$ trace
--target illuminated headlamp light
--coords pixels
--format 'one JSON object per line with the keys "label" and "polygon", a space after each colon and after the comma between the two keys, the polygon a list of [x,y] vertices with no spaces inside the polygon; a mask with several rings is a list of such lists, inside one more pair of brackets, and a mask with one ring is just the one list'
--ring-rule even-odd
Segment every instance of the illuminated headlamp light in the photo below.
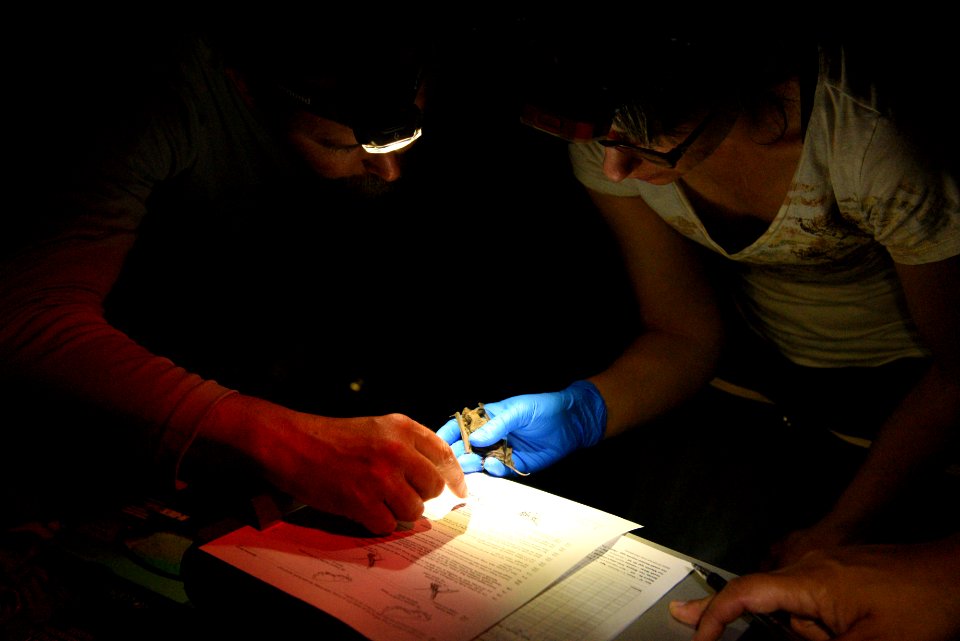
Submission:
{"label": "illuminated headlamp light", "polygon": [[352,128],[357,141],[366,152],[380,154],[393,152],[407,147],[422,135],[422,114],[420,109],[413,101],[419,82],[419,75],[411,93],[408,89],[399,93],[409,93],[409,98],[399,98],[395,88],[386,87],[384,92],[376,93],[365,90],[352,92],[347,90],[318,92],[294,89],[290,85],[277,84],[280,93],[287,101],[318,116],[336,121]]}
{"label": "illuminated headlamp light", "polygon": [[394,110],[389,117],[370,117],[353,119],[352,127],[357,140],[366,152],[379,154],[390,153],[404,148],[416,141],[422,134],[420,109],[415,104],[410,104]]}

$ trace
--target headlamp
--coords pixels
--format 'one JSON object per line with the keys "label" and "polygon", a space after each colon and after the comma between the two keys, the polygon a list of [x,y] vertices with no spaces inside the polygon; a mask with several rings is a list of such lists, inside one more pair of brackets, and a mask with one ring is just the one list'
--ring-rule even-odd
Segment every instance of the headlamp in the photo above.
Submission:
{"label": "headlamp", "polygon": [[420,72],[418,68],[416,74],[405,82],[398,82],[394,79],[368,83],[362,87],[350,83],[332,88],[302,87],[290,82],[275,85],[286,102],[320,117],[336,121],[351,128],[358,143],[369,153],[390,153],[410,145],[422,135],[422,113],[414,101],[420,86]]}
{"label": "headlamp", "polygon": [[370,153],[390,153],[410,145],[422,135],[421,124],[421,110],[413,103],[404,106],[398,105],[379,114],[359,114],[351,125],[357,140],[361,145],[363,149]]}

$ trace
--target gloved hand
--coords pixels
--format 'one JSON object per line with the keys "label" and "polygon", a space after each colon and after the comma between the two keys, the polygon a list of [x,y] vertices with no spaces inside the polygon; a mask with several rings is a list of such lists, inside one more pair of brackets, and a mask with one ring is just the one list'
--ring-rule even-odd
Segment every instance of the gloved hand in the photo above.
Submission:
{"label": "gloved hand", "polygon": [[[531,473],[545,468],[577,449],[594,445],[601,440],[605,431],[607,414],[605,402],[592,382],[581,380],[558,392],[520,395],[498,402],[483,405],[490,420],[469,436],[471,446],[485,447],[490,446],[505,438],[512,451],[514,465],[520,473]],[[438,435],[452,447],[465,473],[485,470],[493,476],[509,476],[514,472],[493,456],[483,459],[475,453],[465,454],[459,427],[455,419],[451,419],[438,430]]]}

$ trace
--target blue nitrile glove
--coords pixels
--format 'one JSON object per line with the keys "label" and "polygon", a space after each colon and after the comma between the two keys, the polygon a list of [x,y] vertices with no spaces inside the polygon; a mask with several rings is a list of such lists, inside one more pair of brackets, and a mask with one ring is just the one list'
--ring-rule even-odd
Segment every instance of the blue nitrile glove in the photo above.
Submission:
{"label": "blue nitrile glove", "polygon": [[[560,392],[520,395],[498,402],[483,405],[490,420],[470,436],[471,445],[482,447],[492,446],[505,437],[511,449],[514,465],[519,472],[529,473],[544,469],[577,449],[594,445],[600,441],[604,434],[607,415],[605,402],[596,387],[588,381],[582,380],[574,383]],[[438,435],[451,445],[465,473],[485,470],[493,476],[508,476],[514,473],[495,457],[482,458],[475,453],[465,454],[458,425],[455,419],[451,419],[438,430]]]}

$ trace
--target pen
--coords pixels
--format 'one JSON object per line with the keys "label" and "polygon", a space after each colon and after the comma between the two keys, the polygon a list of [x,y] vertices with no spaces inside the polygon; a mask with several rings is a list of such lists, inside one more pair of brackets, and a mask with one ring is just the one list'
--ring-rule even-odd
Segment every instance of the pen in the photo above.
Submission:
{"label": "pen", "polygon": [[[764,613],[748,613],[744,615],[747,620],[763,628],[770,634],[770,638],[780,641],[806,641],[806,639],[797,633],[791,628],[788,620],[779,618],[773,615]],[[708,586],[718,593],[727,585],[726,579],[719,574],[697,564],[693,564],[694,571],[705,580]]]}

